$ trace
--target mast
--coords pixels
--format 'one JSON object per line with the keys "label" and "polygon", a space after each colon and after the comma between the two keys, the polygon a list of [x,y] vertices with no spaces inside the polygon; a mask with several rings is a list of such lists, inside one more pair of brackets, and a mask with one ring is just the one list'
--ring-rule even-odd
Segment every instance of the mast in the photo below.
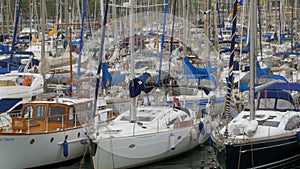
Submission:
{"label": "mast", "polygon": [[[130,0],[130,37],[129,35],[130,41],[130,74],[131,72],[130,80],[131,78],[132,82],[135,77],[135,65],[133,56],[134,50],[135,33],[134,30],[135,27],[134,26],[135,21],[134,18],[136,4],[136,0]],[[136,120],[136,99],[134,96],[132,99],[131,97],[130,115],[130,120],[131,122],[135,122]],[[134,85],[134,83],[131,84]]]}
{"label": "mast", "polygon": [[169,63],[168,66],[169,71],[168,74],[168,80],[170,80],[171,62],[171,58],[173,50],[174,32],[175,17],[176,15],[176,4],[177,0],[174,0],[173,6],[173,10],[172,17],[173,17],[172,22],[172,27],[171,32],[172,30],[171,34],[170,49]]}
{"label": "mast", "polygon": [[[115,20],[113,23],[113,25],[112,30],[114,43],[115,45],[116,38],[117,24]],[[113,19],[116,20],[116,14],[117,16],[116,11],[116,0],[113,0],[113,4],[114,4],[112,7],[112,9]]]}
{"label": "mast", "polygon": [[235,31],[236,31],[237,13],[237,1],[239,0],[235,0],[233,8],[232,27],[231,41],[230,52],[229,67],[228,71],[227,88],[227,94],[225,100],[225,113],[226,125],[226,129],[224,134],[227,138],[228,134],[228,125],[227,125],[229,122],[229,115],[231,100],[232,92],[233,74],[233,70],[234,52],[235,42],[236,36]]}
{"label": "mast", "polygon": [[4,22],[3,9],[4,7],[3,0],[1,0],[1,12],[0,10],[1,14],[1,18],[2,22],[1,27],[2,39],[4,40],[5,39],[4,34]]}
{"label": "mast", "polygon": [[250,107],[250,120],[254,120],[255,118],[255,107],[254,109],[255,103],[254,97],[255,87],[254,89],[255,81],[255,60],[255,56],[256,50],[255,52],[256,46],[256,37],[257,31],[256,33],[257,27],[257,4],[257,0],[251,0],[250,3],[250,11],[251,15],[250,20],[250,59],[250,85],[249,83],[250,91],[249,95]]}
{"label": "mast", "polygon": [[17,30],[18,26],[20,13],[22,2],[22,0],[19,0],[18,4],[18,8],[16,12],[16,16],[15,21],[14,30],[12,43],[12,54],[10,55],[10,59],[8,63],[8,72],[12,71],[11,70],[10,63],[12,62],[12,58],[14,54],[13,53],[16,49],[15,47],[16,43]]}
{"label": "mast", "polygon": [[86,10],[87,0],[85,0],[83,1],[82,12],[82,18],[81,16],[82,20],[81,28],[80,37],[80,49],[78,59],[78,64],[77,75],[80,76],[81,76],[81,71],[80,73],[81,65],[81,58],[82,54],[83,42],[84,25],[85,14]]}
{"label": "mast", "polygon": [[262,30],[261,15],[261,5],[259,0],[257,2],[258,13],[258,17],[259,31],[259,43],[261,58],[262,61],[263,59],[263,51],[262,46],[263,48],[262,43]]}
{"label": "mast", "polygon": [[293,5],[294,7],[294,2],[293,1],[295,0],[291,0],[291,26],[290,30],[291,34],[291,52],[293,52],[294,48],[294,9]]}
{"label": "mast", "polygon": [[42,0],[41,3],[41,25],[42,37],[41,54],[41,61],[39,65],[40,69],[40,73],[41,73],[43,77],[44,84],[43,88],[45,92],[47,88],[47,86],[45,76],[46,72],[48,72],[50,68],[49,62],[47,60],[45,56],[45,0]]}

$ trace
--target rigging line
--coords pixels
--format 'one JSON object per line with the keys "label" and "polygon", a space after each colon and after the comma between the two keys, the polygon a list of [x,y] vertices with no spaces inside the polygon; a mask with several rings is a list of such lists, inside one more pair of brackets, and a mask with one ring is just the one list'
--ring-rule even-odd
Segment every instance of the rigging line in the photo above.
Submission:
{"label": "rigging line", "polygon": [[[222,30],[223,24],[224,23],[221,24],[220,12],[219,1],[220,0],[217,0],[216,4],[218,19],[219,33],[221,37],[221,40],[223,40]],[[216,38],[218,38],[217,36]]]}
{"label": "rigging line", "polygon": [[278,34],[279,39],[277,40],[279,40],[279,44],[281,44],[281,33],[282,32],[281,28],[282,30],[281,26],[282,28],[281,21],[281,11],[282,9],[281,8],[282,4],[279,0],[278,2],[279,12],[279,17],[278,15],[279,19],[279,36]]}
{"label": "rigging line", "polygon": [[87,15],[88,19],[87,17],[88,21],[88,26],[90,34],[90,38],[94,39],[93,38],[92,27],[91,21],[90,14],[89,4],[88,3],[86,7],[87,9]]}
{"label": "rigging line", "polygon": [[260,48],[261,60],[263,60],[263,56],[262,45],[262,31],[261,16],[261,9],[260,0],[257,1],[258,15],[259,29],[259,38]]}
{"label": "rigging line", "polygon": [[[103,23],[101,29],[101,37],[100,50],[98,60],[98,64],[97,75],[99,75],[101,71],[102,67],[102,63],[103,53],[105,33],[107,21],[108,7],[108,1],[110,0],[106,0],[105,8],[105,12],[103,20]],[[98,78],[96,78],[96,86],[95,90],[94,99],[93,116],[95,116],[97,107],[98,92],[99,92],[100,79]]]}
{"label": "rigging line", "polygon": [[164,21],[162,33],[161,47],[160,56],[159,71],[158,75],[157,86],[159,87],[161,86],[160,82],[161,84],[160,80],[161,82],[161,73],[162,61],[164,46],[165,33],[166,25],[166,17],[168,16],[166,16],[168,8],[168,0],[165,0],[165,4],[166,4],[164,8]]}
{"label": "rigging line", "polygon": [[[57,58],[58,50],[58,42],[57,41],[59,37],[59,33],[58,32],[60,28],[60,24],[56,24],[56,30],[57,30],[55,42],[55,50],[56,56]],[[57,19],[56,23],[60,23],[60,22],[61,17],[60,19],[61,11],[60,13],[61,6],[61,0],[59,0],[57,10]]]}
{"label": "rigging line", "polygon": [[[173,14],[172,18],[173,16],[172,23],[171,35],[170,50],[169,60],[168,69],[168,77],[167,77],[169,84],[170,82],[170,75],[171,63],[171,59],[173,58],[171,58],[173,50],[173,45],[174,29],[175,18],[176,12],[176,0],[174,0],[173,7],[173,12],[172,16]],[[165,92],[165,97],[169,91],[168,92],[169,88],[168,86],[166,93]],[[170,84],[168,85],[172,85],[174,84]]]}

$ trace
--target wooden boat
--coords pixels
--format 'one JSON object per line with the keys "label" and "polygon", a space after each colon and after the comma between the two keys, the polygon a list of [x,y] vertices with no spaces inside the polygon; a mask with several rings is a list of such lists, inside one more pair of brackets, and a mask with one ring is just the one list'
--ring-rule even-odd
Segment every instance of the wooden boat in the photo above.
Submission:
{"label": "wooden boat", "polygon": [[0,168],[29,168],[47,165],[62,162],[83,156],[87,146],[85,145],[86,139],[85,131],[81,125],[77,117],[81,111],[87,112],[92,106],[92,100],[85,98],[78,99],[66,98],[56,98],[54,99],[29,102],[24,105],[20,116],[16,117],[11,114],[10,115],[4,114],[0,116],[0,121],[10,121],[0,127],[0,146],[1,150],[0,157]]}

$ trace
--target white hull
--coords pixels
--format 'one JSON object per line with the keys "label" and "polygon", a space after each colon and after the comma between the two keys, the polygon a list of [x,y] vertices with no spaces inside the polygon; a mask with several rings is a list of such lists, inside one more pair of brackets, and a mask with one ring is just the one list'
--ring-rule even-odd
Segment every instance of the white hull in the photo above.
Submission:
{"label": "white hull", "polygon": [[[7,169],[11,169],[28,168],[57,163],[76,158],[83,156],[86,146],[81,144],[80,141],[86,138],[83,128],[76,129],[58,132],[53,133],[49,133],[26,135],[22,134],[18,135],[0,135],[0,147],[1,151],[0,156],[0,168]],[[67,135],[68,149],[68,156],[65,158],[64,153],[63,143]],[[51,141],[53,137],[53,141]]]}
{"label": "white hull", "polygon": [[[98,141],[97,150],[96,154],[93,157],[94,164],[94,168],[100,169],[119,168],[126,168],[131,167],[138,166],[150,163],[174,156],[192,149],[199,145],[198,137],[199,129],[198,125],[193,126],[195,127],[190,127],[156,133],[136,136],[120,137],[109,139],[102,139]],[[196,139],[192,137],[192,133],[191,132],[192,128],[196,129],[197,137]],[[174,134],[175,144],[170,143],[170,137],[171,133]],[[171,147],[174,146],[174,149]]]}

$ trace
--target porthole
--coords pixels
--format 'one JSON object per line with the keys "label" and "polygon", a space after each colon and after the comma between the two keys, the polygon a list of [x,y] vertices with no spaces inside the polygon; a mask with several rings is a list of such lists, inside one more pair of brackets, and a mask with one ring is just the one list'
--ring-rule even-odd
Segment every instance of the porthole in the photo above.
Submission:
{"label": "porthole", "polygon": [[30,144],[32,144],[36,141],[33,139],[32,139],[30,140]]}
{"label": "porthole", "polygon": [[66,141],[68,139],[68,135],[66,135],[65,138]]}
{"label": "porthole", "polygon": [[54,140],[53,136],[52,138],[51,136],[50,142],[52,143]]}
{"label": "porthole", "polygon": [[180,140],[181,138],[181,136],[178,136],[177,139]]}
{"label": "porthole", "polygon": [[77,136],[79,138],[81,134],[80,135],[80,131]]}
{"label": "porthole", "polygon": [[134,148],[135,146],[135,144],[131,144],[130,146],[129,144],[129,148]]}

